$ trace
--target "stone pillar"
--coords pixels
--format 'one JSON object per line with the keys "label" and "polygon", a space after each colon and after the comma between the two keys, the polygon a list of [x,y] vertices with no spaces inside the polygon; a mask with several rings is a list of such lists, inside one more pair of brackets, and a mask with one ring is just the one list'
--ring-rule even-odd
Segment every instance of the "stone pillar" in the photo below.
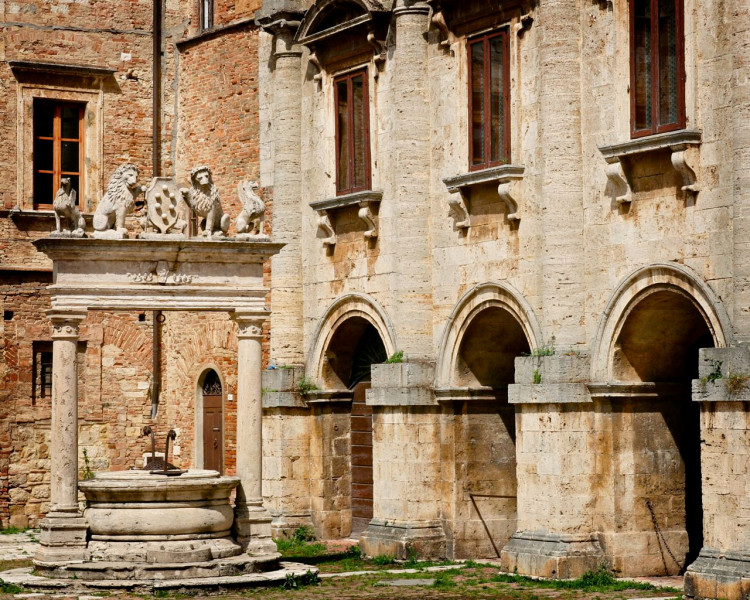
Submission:
{"label": "stone pillar", "polygon": [[41,546],[34,560],[44,563],[84,559],[87,526],[79,510],[78,499],[78,393],[77,370],[77,346],[79,338],[79,326],[86,316],[85,312],[69,312],[49,311],[48,316],[53,326],[53,382],[52,386],[50,511],[40,524],[41,531],[40,538]]}
{"label": "stone pillar", "polygon": [[234,529],[237,540],[249,555],[258,555],[276,552],[276,547],[271,538],[271,515],[263,506],[262,489],[262,386],[261,381],[262,359],[262,327],[269,314],[265,311],[235,313],[234,318],[238,325],[237,443],[236,456],[236,469],[240,482],[237,488]]}
{"label": "stone pillar", "polygon": [[410,0],[398,0],[393,12],[395,21],[395,48],[388,69],[392,68],[392,90],[399,90],[394,96],[391,131],[393,154],[392,182],[383,182],[387,194],[389,185],[392,197],[393,239],[398,241],[396,247],[398,268],[393,271],[391,288],[395,293],[394,304],[400,308],[391,314],[402,351],[410,357],[427,357],[433,345],[432,264],[431,238],[429,234],[430,214],[431,131],[427,32],[429,28],[430,7],[426,2]]}
{"label": "stone pillar", "polygon": [[270,357],[279,364],[301,364],[305,362],[303,331],[302,267],[301,248],[303,208],[301,204],[302,191],[301,170],[301,104],[302,90],[301,47],[293,42],[297,23],[288,17],[261,23],[273,35],[272,74],[273,111],[272,120],[273,149],[273,241],[285,243],[285,247],[271,261],[271,299],[272,303]]}
{"label": "stone pillar", "polygon": [[721,598],[736,600],[747,598],[750,593],[750,522],[747,518],[750,494],[750,386],[729,378],[733,374],[741,376],[750,372],[750,349],[743,345],[736,347],[700,349],[699,375],[704,378],[716,370],[717,361],[721,361],[720,370],[723,377],[714,381],[693,380],[692,399],[701,403],[701,453],[703,532],[703,546],[697,559],[689,566],[685,575],[684,594],[687,599]]}
{"label": "stone pillar", "polygon": [[509,402],[517,406],[516,418],[517,478],[518,483],[517,498],[518,518],[517,531],[501,552],[502,567],[519,574],[556,578],[577,578],[588,570],[596,570],[606,560],[597,536],[599,503],[603,502],[596,459],[597,425],[594,407],[586,386],[590,368],[588,359],[576,356],[517,357],[515,361],[516,383],[509,386]]}
{"label": "stone pillar", "polygon": [[440,425],[442,409],[438,405],[430,388],[434,379],[434,363],[424,362],[372,365],[372,387],[367,393],[367,404],[373,406],[373,517],[360,542],[363,552],[370,556],[387,554],[405,560],[414,552],[421,558],[437,559],[446,557],[446,541],[441,519],[441,482]]}

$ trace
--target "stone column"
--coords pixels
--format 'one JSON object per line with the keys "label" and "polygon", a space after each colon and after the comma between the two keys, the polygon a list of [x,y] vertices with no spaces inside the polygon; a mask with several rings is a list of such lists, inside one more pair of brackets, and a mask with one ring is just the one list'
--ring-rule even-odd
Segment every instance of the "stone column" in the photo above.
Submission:
{"label": "stone column", "polygon": [[302,185],[301,176],[301,108],[302,86],[301,47],[294,43],[294,35],[299,22],[282,18],[263,25],[273,36],[272,68],[273,72],[273,106],[272,129],[274,153],[273,158],[273,235],[275,241],[284,243],[285,247],[271,261],[271,294],[273,310],[271,321],[273,334],[270,341],[271,358],[282,364],[302,364],[305,360],[303,334],[302,263],[301,246],[303,210],[301,206]]}
{"label": "stone column", "polygon": [[52,390],[50,511],[40,524],[41,532],[40,539],[41,547],[35,558],[37,562],[80,560],[85,556],[87,527],[78,507],[78,396],[77,373],[77,348],[80,324],[86,316],[85,312],[69,312],[49,311],[48,316],[53,326],[53,381]]}
{"label": "stone column", "polygon": [[[398,268],[394,271],[391,287],[394,293],[394,305],[399,307],[392,315],[401,350],[411,357],[429,357],[429,349],[433,348],[432,257],[429,230],[430,225],[431,117],[429,90],[428,47],[427,36],[430,8],[426,2],[410,0],[398,0],[393,11],[395,23],[395,45],[388,69],[392,69],[391,89],[395,91],[391,117],[393,126],[390,132],[393,170],[391,183],[382,182],[387,196],[389,186],[392,199],[393,239],[399,240],[396,247]],[[383,206],[384,213],[390,210]]]}
{"label": "stone column", "polygon": [[276,547],[271,538],[271,515],[263,506],[262,489],[262,386],[261,381],[262,359],[262,326],[268,315],[267,311],[235,313],[234,318],[239,327],[238,336],[237,438],[236,469],[240,482],[237,490],[234,525],[236,538],[248,554],[266,554],[276,552]]}

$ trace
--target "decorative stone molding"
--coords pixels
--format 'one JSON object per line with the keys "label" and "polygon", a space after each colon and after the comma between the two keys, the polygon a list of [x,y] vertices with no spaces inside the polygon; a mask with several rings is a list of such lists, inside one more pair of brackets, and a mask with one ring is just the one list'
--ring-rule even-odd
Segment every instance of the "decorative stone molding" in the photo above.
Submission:
{"label": "decorative stone molding", "polygon": [[47,311],[47,316],[52,324],[52,336],[53,340],[58,339],[77,339],[79,336],[79,327],[81,322],[86,318],[87,312],[63,312],[55,310]]}
{"label": "decorative stone molding", "polygon": [[518,22],[514,24],[513,29],[515,33],[518,37],[523,37],[524,33],[529,30],[534,20],[532,13],[530,12],[520,16]]}
{"label": "decorative stone molding", "polygon": [[336,244],[336,234],[330,219],[330,211],[350,206],[360,206],[358,217],[367,225],[363,236],[368,240],[378,238],[378,227],[377,218],[373,211],[374,207],[379,204],[382,199],[382,191],[363,191],[314,202],[309,204],[319,215],[318,226],[324,235],[323,242],[328,247]]}
{"label": "decorative stone molding", "polygon": [[232,319],[238,324],[238,339],[257,338],[261,338],[263,325],[266,320],[270,317],[270,311],[254,311],[252,312],[236,312],[232,315]]}
{"label": "decorative stone molding", "polygon": [[154,234],[163,235],[171,234],[183,237],[188,224],[178,213],[179,190],[176,181],[170,177],[154,177],[145,193],[146,203],[146,214],[141,217],[141,226],[143,230],[139,237],[147,237]]}
{"label": "decorative stone molding", "polygon": [[449,204],[455,216],[455,225],[457,229],[465,229],[471,226],[470,207],[471,196],[475,187],[490,184],[496,184],[498,195],[508,208],[507,219],[512,222],[520,221],[518,214],[518,201],[522,196],[522,182],[525,166],[508,164],[450,177],[444,178],[443,182],[452,195],[449,200]]}
{"label": "decorative stone molding", "polygon": [[701,145],[702,132],[698,130],[681,130],[639,138],[618,144],[599,146],[599,150],[607,163],[605,173],[614,191],[614,198],[618,205],[631,204],[633,197],[632,187],[623,168],[623,159],[637,159],[647,153],[661,151],[669,151],[671,155],[671,162],[681,179],[680,189],[693,199],[700,189],[694,168],[689,162],[687,155],[687,149]]}
{"label": "decorative stone molding", "polygon": [[169,284],[178,285],[192,283],[193,279],[192,275],[175,272],[175,265],[162,260],[154,263],[150,269],[137,272],[130,272],[126,274],[129,279],[136,283],[161,284]]}

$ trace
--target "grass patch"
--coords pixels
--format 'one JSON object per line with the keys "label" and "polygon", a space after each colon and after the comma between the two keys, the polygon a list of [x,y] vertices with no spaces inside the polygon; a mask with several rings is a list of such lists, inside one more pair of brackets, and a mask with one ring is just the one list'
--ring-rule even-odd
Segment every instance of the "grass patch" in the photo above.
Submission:
{"label": "grass patch", "polygon": [[4,529],[0,530],[0,535],[10,535],[24,533],[30,529],[28,528],[20,528],[11,526],[6,529]]}
{"label": "grass patch", "polygon": [[381,566],[392,565],[396,564],[396,560],[395,556],[391,555],[383,554],[385,555],[377,555],[372,558],[372,562],[376,565]]}
{"label": "grass patch", "polygon": [[16,594],[25,592],[26,590],[18,585],[6,582],[0,578],[0,593]]}
{"label": "grass patch", "polygon": [[33,563],[31,559],[16,559],[14,560],[0,560],[0,571],[5,571],[13,569],[22,568],[32,567]]}
{"label": "grass patch", "polygon": [[579,578],[572,580],[538,580],[514,574],[498,574],[492,577],[491,581],[495,582],[516,584],[531,587],[547,588],[561,590],[580,590],[590,592],[612,592],[628,590],[644,590],[653,591],[657,590],[670,591],[680,591],[673,588],[658,588],[650,583],[629,581],[617,579],[604,566],[596,571],[588,571]]}

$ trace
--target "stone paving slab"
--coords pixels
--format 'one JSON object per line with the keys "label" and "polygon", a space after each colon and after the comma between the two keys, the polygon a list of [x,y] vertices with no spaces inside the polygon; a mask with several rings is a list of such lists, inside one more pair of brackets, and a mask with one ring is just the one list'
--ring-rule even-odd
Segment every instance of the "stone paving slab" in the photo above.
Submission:
{"label": "stone paving slab", "polygon": [[0,535],[0,560],[18,560],[31,559],[34,555],[39,545],[38,539],[39,531],[31,530],[26,532],[15,534],[4,534]]}
{"label": "stone paving slab", "polygon": [[433,586],[437,580],[433,579],[394,579],[392,580],[383,580],[375,583],[376,586],[408,587],[415,586]]}
{"label": "stone paving slab", "polygon": [[318,569],[309,565],[287,562],[281,562],[281,569],[260,573],[254,573],[236,576],[224,576],[188,579],[162,580],[143,579],[137,580],[110,580],[54,579],[32,575],[32,568],[14,569],[2,572],[2,578],[5,582],[21,586],[31,591],[55,592],[64,589],[68,592],[117,590],[152,593],[158,590],[169,591],[218,591],[249,587],[282,585],[289,575],[300,577],[308,572],[317,573]]}

